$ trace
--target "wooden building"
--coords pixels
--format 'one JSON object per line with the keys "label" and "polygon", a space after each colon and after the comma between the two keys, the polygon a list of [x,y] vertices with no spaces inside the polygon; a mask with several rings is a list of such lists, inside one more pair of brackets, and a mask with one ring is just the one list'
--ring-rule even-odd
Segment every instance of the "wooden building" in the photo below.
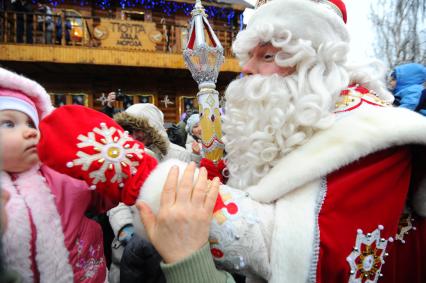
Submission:
{"label": "wooden building", "polygon": [[[190,14],[195,1],[189,0],[105,0],[101,1],[73,0],[40,1],[49,7],[39,5],[39,1],[3,0],[0,4],[0,66],[25,75],[41,83],[51,95],[56,106],[75,103],[82,104],[100,110],[105,96],[108,92],[120,90],[124,95],[122,101],[117,102],[117,108],[124,108],[134,103],[149,102],[156,104],[165,114],[165,120],[169,122],[177,122],[185,109],[196,107],[195,96],[197,92],[197,86],[186,67],[182,55],[182,49],[185,45]],[[230,48],[233,39],[242,26],[242,12],[250,5],[243,0],[209,0],[203,2],[211,24],[225,49],[225,60],[218,78],[217,88],[221,94],[232,79],[239,75],[240,68],[236,59],[232,56]]]}

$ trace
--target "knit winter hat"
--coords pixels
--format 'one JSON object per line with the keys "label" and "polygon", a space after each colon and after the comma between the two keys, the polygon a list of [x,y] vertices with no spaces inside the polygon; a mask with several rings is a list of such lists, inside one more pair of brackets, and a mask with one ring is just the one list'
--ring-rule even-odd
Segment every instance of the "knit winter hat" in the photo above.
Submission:
{"label": "knit winter hat", "polygon": [[0,87],[0,110],[16,110],[24,113],[28,115],[31,119],[36,127],[38,128],[39,120],[37,110],[35,105],[33,101],[24,94],[22,92],[3,88]]}
{"label": "knit winter hat", "polygon": [[192,131],[195,125],[199,123],[200,122],[200,118],[199,114],[192,114],[188,119],[186,125],[186,129],[187,133],[188,133],[192,135]]}
{"label": "knit winter hat", "polygon": [[345,25],[346,21],[346,9],[344,3],[340,0],[272,0],[256,9],[249,21],[245,30],[237,37],[236,42],[239,42],[239,37],[247,35],[246,31],[253,32],[261,36],[262,30],[262,26],[269,25],[285,30],[289,30],[292,34],[293,38],[310,40],[316,48],[321,44],[328,42],[349,42],[349,35]]}
{"label": "knit winter hat", "polygon": [[37,127],[38,121],[44,117],[53,110],[53,108],[50,97],[42,86],[34,81],[12,72],[3,68],[0,68],[0,95],[1,99],[0,104],[0,110],[17,110],[26,113],[34,122]]}
{"label": "knit winter hat", "polygon": [[134,104],[129,107],[125,110],[126,113],[137,118],[141,117],[147,119],[150,125],[156,129],[163,137],[167,137],[167,133],[164,127],[164,116],[161,110],[157,108],[154,104],[148,103],[140,103],[138,104]]}
{"label": "knit winter hat", "polygon": [[143,144],[130,137],[113,119],[98,111],[80,105],[67,105],[57,109],[40,122],[41,139],[38,145],[39,157],[42,162],[57,171],[87,182],[91,188],[115,201],[121,201],[128,205],[134,204],[141,186],[157,163],[154,158],[145,153]]}

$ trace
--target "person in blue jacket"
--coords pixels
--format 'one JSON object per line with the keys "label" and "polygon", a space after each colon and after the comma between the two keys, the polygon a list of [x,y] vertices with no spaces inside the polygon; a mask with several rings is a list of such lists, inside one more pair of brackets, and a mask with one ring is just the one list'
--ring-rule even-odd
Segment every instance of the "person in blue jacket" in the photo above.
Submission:
{"label": "person in blue jacket", "polygon": [[392,73],[390,82],[393,93],[395,97],[395,102],[399,107],[403,107],[415,111],[417,110],[420,113],[426,116],[426,109],[417,109],[419,104],[422,92],[424,88],[424,84],[426,80],[426,68],[424,65],[415,63],[410,63],[397,66]]}

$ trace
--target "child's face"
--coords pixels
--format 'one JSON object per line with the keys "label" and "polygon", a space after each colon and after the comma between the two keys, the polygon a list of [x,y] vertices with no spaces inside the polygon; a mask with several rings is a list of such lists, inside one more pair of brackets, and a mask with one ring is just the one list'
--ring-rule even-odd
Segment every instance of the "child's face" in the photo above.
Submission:
{"label": "child's face", "polygon": [[40,135],[33,122],[27,115],[22,112],[14,110],[2,110],[0,113],[0,142],[3,170],[10,173],[16,173],[23,172],[29,169],[38,162],[37,145],[39,141]]}
{"label": "child's face", "polygon": [[140,130],[135,130],[131,132],[131,136],[135,139],[141,142],[146,146],[150,146],[152,143],[151,139],[142,131]]}
{"label": "child's face", "polygon": [[389,80],[389,86],[391,90],[394,90],[396,86],[397,82],[396,79],[393,78]]}
{"label": "child's face", "polygon": [[198,138],[201,138],[201,127],[200,123],[197,123],[192,129],[192,134]]}

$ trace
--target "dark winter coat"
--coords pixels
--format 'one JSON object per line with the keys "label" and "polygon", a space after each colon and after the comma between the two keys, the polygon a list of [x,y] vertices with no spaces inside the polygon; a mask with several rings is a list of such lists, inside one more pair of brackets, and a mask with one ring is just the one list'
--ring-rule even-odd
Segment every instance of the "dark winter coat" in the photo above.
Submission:
{"label": "dark winter coat", "polygon": [[126,246],[124,250],[120,265],[120,283],[136,283],[140,282],[149,283],[165,283],[166,281],[160,266],[161,257],[152,245],[146,240],[135,234]]}

